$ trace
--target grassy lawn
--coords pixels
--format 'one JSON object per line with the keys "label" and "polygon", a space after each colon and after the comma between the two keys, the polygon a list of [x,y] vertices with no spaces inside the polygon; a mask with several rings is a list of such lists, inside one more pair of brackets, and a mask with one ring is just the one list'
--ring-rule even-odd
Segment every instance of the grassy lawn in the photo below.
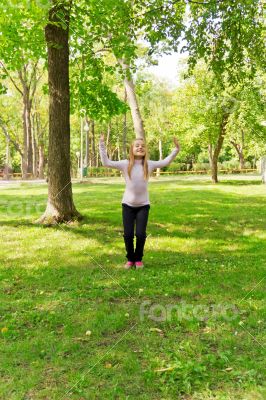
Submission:
{"label": "grassy lawn", "polygon": [[144,257],[145,269],[126,271],[122,267],[126,260],[123,238],[121,201],[125,183],[119,178],[107,179],[92,179],[87,183],[73,185],[75,205],[86,216],[83,223],[51,227],[44,227],[33,223],[45,208],[47,185],[17,184],[0,188],[0,239],[2,244],[0,258],[0,399],[16,400],[107,399],[261,400],[266,398],[265,377],[265,345],[266,215],[265,211],[266,189],[259,179],[244,178],[230,179],[225,176],[220,184],[212,185],[206,177],[161,177],[150,182],[150,199],[151,203]]}

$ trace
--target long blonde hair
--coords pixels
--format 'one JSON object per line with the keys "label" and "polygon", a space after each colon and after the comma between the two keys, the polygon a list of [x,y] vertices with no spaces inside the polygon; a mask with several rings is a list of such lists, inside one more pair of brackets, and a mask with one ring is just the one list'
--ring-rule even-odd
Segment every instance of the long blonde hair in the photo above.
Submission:
{"label": "long blonde hair", "polygon": [[149,176],[148,165],[147,161],[148,159],[148,151],[145,140],[142,138],[138,138],[134,140],[131,143],[129,151],[129,156],[128,173],[130,180],[131,178],[131,171],[133,167],[135,158],[134,157],[133,150],[134,144],[136,140],[142,140],[145,145],[145,155],[142,160],[142,163],[144,171],[144,179],[147,180],[148,180]]}

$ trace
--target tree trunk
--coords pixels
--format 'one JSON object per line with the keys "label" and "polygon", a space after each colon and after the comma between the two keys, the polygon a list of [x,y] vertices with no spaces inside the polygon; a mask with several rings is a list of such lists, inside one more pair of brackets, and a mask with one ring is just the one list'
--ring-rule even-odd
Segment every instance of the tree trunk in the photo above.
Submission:
{"label": "tree trunk", "polygon": [[96,158],[95,140],[95,125],[94,120],[91,120],[91,136],[92,152],[92,166],[95,167],[97,163]]}
{"label": "tree trunk", "polygon": [[[123,122],[123,158],[126,159],[127,157],[127,150],[126,146],[127,138],[127,114],[125,111]],[[127,102],[127,93],[125,88],[124,95],[124,102]]]}
{"label": "tree trunk", "polygon": [[215,147],[213,151],[211,144],[210,146],[209,144],[209,155],[211,162],[211,170],[212,182],[214,183],[218,183],[218,158],[223,144],[224,138],[226,131],[226,127],[228,120],[229,114],[223,114],[222,119],[220,126],[218,139]]}
{"label": "tree trunk", "polygon": [[23,86],[23,128],[24,134],[23,139],[24,137],[23,165],[22,178],[27,179],[29,174],[33,174],[33,155],[32,134],[31,113],[31,109],[32,103],[30,99],[30,95],[29,88],[26,81],[25,82],[25,77],[23,77],[22,71],[19,71],[19,76]]}
{"label": "tree trunk", "polygon": [[213,145],[210,143],[209,142],[208,149],[208,155],[210,167],[212,165],[213,149]]}
{"label": "tree trunk", "polygon": [[[162,149],[162,142],[160,138],[158,143],[159,151],[159,159],[161,160],[163,158]],[[160,168],[157,168],[156,171],[156,176],[160,176]]]}
{"label": "tree trunk", "polygon": [[145,135],[144,126],[139,107],[137,97],[135,91],[135,86],[130,73],[129,65],[122,59],[118,59],[118,61],[122,67],[125,73],[124,83],[126,91],[128,103],[130,108],[134,127],[134,130],[136,134],[136,138],[141,138],[145,139]]}
{"label": "tree trunk", "polygon": [[33,147],[32,145],[33,151],[33,175],[34,177],[38,177],[38,157],[39,157],[37,140],[38,136],[37,124],[36,115],[34,115],[32,119],[32,141]]}
{"label": "tree trunk", "polygon": [[107,131],[106,144],[107,154],[108,152],[108,146],[110,141],[111,131],[111,122],[109,122],[108,124]]}
{"label": "tree trunk", "polygon": [[3,178],[6,180],[9,180],[11,178],[12,174],[11,162],[10,157],[10,142],[9,138],[6,138],[6,160],[4,170],[4,174]]}
{"label": "tree trunk", "polygon": [[[54,2],[55,5],[49,10],[49,22],[45,28],[45,36],[48,48],[48,70],[49,92],[49,135],[48,158],[48,201],[46,211],[38,222],[53,224],[82,218],[76,209],[73,202],[71,177],[70,172],[70,105],[69,82],[69,45],[68,41],[69,31],[69,22],[70,10],[61,3]],[[61,26],[62,18],[66,26],[66,30]],[[60,13],[60,17],[56,16]]]}
{"label": "tree trunk", "polygon": [[243,152],[242,151],[239,155],[240,167],[240,169],[245,169],[245,161]]}
{"label": "tree trunk", "polygon": [[217,156],[213,156],[213,157],[211,165],[211,172],[212,182],[214,183],[218,183],[218,158]]}
{"label": "tree trunk", "polygon": [[232,140],[230,141],[233,146],[236,150],[239,158],[240,168],[240,169],[244,169],[245,167],[244,147],[244,132],[242,129],[241,134],[241,144],[239,144],[234,140]]}
{"label": "tree trunk", "polygon": [[86,123],[88,127],[88,130],[86,131],[85,144],[85,156],[84,163],[86,167],[89,167],[90,157],[90,120],[89,122],[87,115],[85,118]]}
{"label": "tree trunk", "polygon": [[[0,117],[0,125],[8,143],[12,143],[17,152],[20,154],[21,158],[21,168],[23,171],[22,167],[22,163],[24,158],[23,155],[22,149],[20,147],[19,143],[12,139],[8,132],[7,128],[4,123]],[[9,158],[9,154],[8,157],[6,158]],[[10,166],[11,168],[11,165]]]}
{"label": "tree trunk", "polygon": [[26,114],[25,106],[24,104],[23,111],[23,145],[22,164],[22,178],[23,180],[27,179],[28,175],[28,145],[27,136],[28,138],[27,131],[27,126],[26,119],[27,121]]}
{"label": "tree trunk", "polygon": [[45,159],[44,150],[44,146],[41,144],[38,149],[39,150],[39,154],[38,161],[39,161],[38,166],[38,175],[39,179],[44,179],[44,169]]}

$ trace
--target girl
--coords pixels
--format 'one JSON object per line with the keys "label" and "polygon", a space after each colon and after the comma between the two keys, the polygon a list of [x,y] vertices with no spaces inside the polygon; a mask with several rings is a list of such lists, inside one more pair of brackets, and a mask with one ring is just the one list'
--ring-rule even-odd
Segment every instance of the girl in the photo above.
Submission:
{"label": "girl", "polygon": [[[125,191],[122,200],[122,215],[124,230],[123,234],[125,246],[127,252],[126,256],[128,260],[124,267],[130,270],[135,264],[136,270],[144,267],[142,260],[145,242],[147,237],[146,230],[150,206],[149,196],[147,188],[148,184],[148,180],[150,175],[154,169],[164,167],[170,164],[179,152],[180,148],[179,143],[174,136],[175,149],[163,160],[155,161],[148,159],[148,152],[144,140],[141,138],[136,139],[131,143],[129,151],[129,159],[117,161],[113,161],[108,158],[105,146],[104,138],[104,134],[101,134],[99,146],[101,161],[104,166],[117,169],[122,171],[126,184]],[[136,248],[134,252],[134,223],[136,219]]]}

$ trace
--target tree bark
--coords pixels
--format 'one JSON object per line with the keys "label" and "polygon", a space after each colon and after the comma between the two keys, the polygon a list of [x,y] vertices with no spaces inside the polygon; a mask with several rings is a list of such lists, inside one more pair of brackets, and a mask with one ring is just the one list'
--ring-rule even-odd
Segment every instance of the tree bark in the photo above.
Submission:
{"label": "tree bark", "polygon": [[38,177],[38,164],[39,160],[38,143],[38,132],[37,121],[37,117],[36,112],[32,117],[32,135],[33,161],[33,175],[34,177]]}
{"label": "tree bark", "polygon": [[[53,2],[54,6],[49,10],[49,22],[45,28],[45,34],[48,50],[48,70],[49,92],[49,134],[48,157],[48,202],[45,212],[38,222],[52,224],[78,219],[82,218],[75,208],[72,193],[72,187],[70,169],[70,104],[69,81],[69,25],[70,9],[61,3]],[[62,19],[64,19],[66,30],[61,25]]]}
{"label": "tree bark", "polygon": [[85,118],[86,123],[88,127],[88,129],[86,133],[85,142],[85,156],[84,163],[86,167],[89,167],[90,159],[90,126],[90,122],[87,116]]}
{"label": "tree bark", "polygon": [[[21,67],[21,69],[17,70],[18,76],[22,85],[22,89],[17,85],[15,80],[14,80],[1,60],[0,63],[5,71],[16,90],[19,92],[22,97],[23,103],[23,110],[22,114],[23,124],[23,155],[21,152],[22,163],[21,161],[22,178],[27,180],[29,172],[31,175],[33,172],[33,158],[32,135],[31,112],[32,102],[35,95],[36,90],[38,81],[41,77],[41,74],[37,79],[37,68],[39,60],[35,61],[36,62],[29,61]],[[31,73],[29,72],[31,69]]]}
{"label": "tree bark", "polygon": [[91,120],[91,136],[92,152],[92,165],[94,168],[97,164],[96,156],[95,141],[95,125],[94,120]]}
{"label": "tree bark", "polygon": [[244,147],[244,132],[242,129],[241,134],[241,144],[238,143],[234,140],[232,140],[230,141],[233,146],[236,150],[239,158],[240,168],[240,169],[244,169],[245,167]]}
{"label": "tree bark", "polygon": [[229,114],[223,114],[222,119],[220,126],[218,140],[213,150],[212,145],[209,144],[209,156],[211,163],[211,172],[212,182],[214,183],[218,183],[218,159],[224,140],[224,139],[226,132],[226,127],[228,120]]}
{"label": "tree bark", "polygon": [[44,168],[45,162],[44,147],[41,143],[38,148],[39,153],[38,162],[38,175],[39,179],[44,179]]}
{"label": "tree bark", "polygon": [[[160,138],[158,143],[159,155],[159,159],[161,160],[163,158],[162,147],[162,142]],[[156,175],[157,177],[160,176],[160,168],[157,168],[156,171]]]}
{"label": "tree bark", "polygon": [[124,83],[127,96],[127,100],[130,108],[134,127],[135,135],[136,133],[136,138],[141,138],[145,139],[145,135],[144,126],[139,107],[137,97],[135,91],[135,86],[132,77],[131,77],[129,65],[126,63],[124,59],[118,59],[118,61],[122,67],[125,73]]}
{"label": "tree bark", "polygon": [[3,176],[5,180],[9,180],[12,176],[11,160],[10,157],[10,140],[7,136],[6,141],[6,157],[4,171],[4,176]]}
{"label": "tree bark", "polygon": [[[126,159],[127,157],[127,150],[126,146],[127,138],[127,112],[125,112],[123,120],[123,158]],[[124,102],[127,102],[127,93],[125,88],[124,95]]]}
{"label": "tree bark", "polygon": [[22,175],[23,179],[27,179],[29,174],[33,174],[33,151],[32,132],[31,113],[32,105],[32,101],[30,93],[30,87],[27,81],[27,66],[23,66],[23,71],[19,69],[18,73],[22,86],[23,110],[22,114],[23,120],[24,144],[23,159],[24,157],[23,164],[23,168]]}

